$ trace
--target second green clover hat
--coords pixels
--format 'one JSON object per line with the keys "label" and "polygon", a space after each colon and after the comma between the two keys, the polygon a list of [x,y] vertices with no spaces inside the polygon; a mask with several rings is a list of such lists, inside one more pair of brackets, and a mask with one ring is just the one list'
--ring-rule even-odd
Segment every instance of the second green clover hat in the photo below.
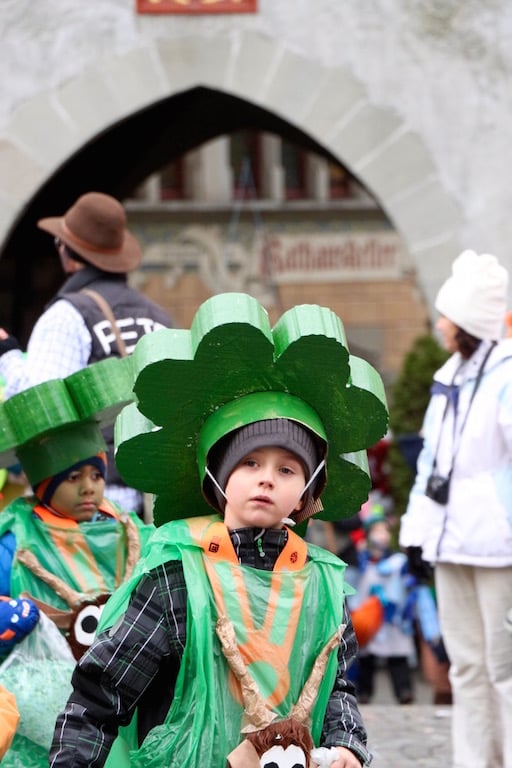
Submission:
{"label": "second green clover hat", "polygon": [[105,449],[101,428],[111,425],[120,409],[133,400],[131,359],[127,358],[110,358],[91,365],[63,379],[57,379],[41,383],[17,394],[0,404],[0,466],[5,467],[20,462],[29,481],[33,485],[50,476],[63,471],[68,467]]}

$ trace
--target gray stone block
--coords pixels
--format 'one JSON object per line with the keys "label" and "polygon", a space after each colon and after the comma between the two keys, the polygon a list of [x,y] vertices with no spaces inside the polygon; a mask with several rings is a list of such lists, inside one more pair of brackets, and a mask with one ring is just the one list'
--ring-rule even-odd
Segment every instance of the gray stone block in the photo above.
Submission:
{"label": "gray stone block", "polygon": [[47,93],[42,93],[19,107],[14,113],[5,131],[5,136],[19,146],[28,154],[50,171],[66,157],[80,147],[81,141],[80,133],[75,123],[68,119],[64,111],[58,111],[57,105],[52,102],[51,95]]}
{"label": "gray stone block", "polygon": [[348,119],[341,127],[335,126],[327,139],[335,154],[339,156],[346,164],[353,168],[357,162],[375,150],[391,136],[400,129],[403,119],[394,111],[381,108],[365,103],[351,114]]}
{"label": "gray stone block", "polygon": [[361,105],[367,102],[368,98],[365,86],[347,70],[338,68],[324,71],[324,76],[318,83],[314,92],[304,94],[305,107],[304,112],[304,126],[319,140],[325,142],[327,136],[331,135],[334,129],[344,122],[353,111]]}
{"label": "gray stone block", "polygon": [[380,198],[393,197],[422,182],[437,172],[431,156],[421,138],[417,134],[407,131],[396,136],[395,140],[385,142],[354,164],[354,170],[357,175],[364,177],[366,185]]}
{"label": "gray stone block", "polygon": [[461,216],[459,208],[447,192],[437,177],[432,177],[425,182],[411,189],[405,194],[386,201],[385,210],[396,225],[406,236],[408,243],[415,243],[441,240],[449,234],[460,231],[461,225]]}
{"label": "gray stone block", "polygon": [[325,76],[325,68],[321,66],[319,62],[311,61],[286,49],[279,58],[276,68],[267,84],[267,88],[263,96],[268,109],[274,109],[276,113],[295,117],[295,121],[300,120],[314,93]]}
{"label": "gray stone block", "polygon": [[145,47],[132,50],[124,56],[112,57],[105,65],[105,75],[109,87],[116,95],[116,101],[123,105],[123,111],[137,110],[160,99],[165,98],[168,94],[168,84],[157,53],[154,48]]}
{"label": "gray stone block", "polygon": [[187,36],[177,39],[156,40],[155,45],[164,74],[171,93],[176,93],[191,87],[205,86],[223,89],[228,75],[228,68],[231,57],[231,43],[226,39],[212,39]]}
{"label": "gray stone block", "polygon": [[99,61],[96,66],[87,70],[79,77],[71,79],[60,88],[58,93],[59,99],[64,108],[77,127],[82,143],[121,118],[126,113],[121,97],[111,88],[106,72],[106,65]]}
{"label": "gray stone block", "polygon": [[0,242],[2,242],[20,211],[33,194],[34,189],[44,182],[46,178],[46,169],[36,163],[33,158],[22,152],[17,146],[5,139],[0,139]]}
{"label": "gray stone block", "polygon": [[240,97],[256,103],[264,101],[264,95],[271,77],[277,67],[279,58],[283,52],[282,45],[274,40],[263,35],[251,33],[243,33],[240,38],[236,56],[231,63],[229,80],[227,84],[230,90]]}

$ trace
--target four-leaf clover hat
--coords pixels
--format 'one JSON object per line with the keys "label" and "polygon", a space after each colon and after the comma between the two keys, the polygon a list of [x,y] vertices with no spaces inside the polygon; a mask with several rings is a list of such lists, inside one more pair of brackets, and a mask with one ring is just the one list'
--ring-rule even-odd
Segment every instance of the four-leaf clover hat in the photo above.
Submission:
{"label": "four-leaf clover hat", "polygon": [[355,514],[366,500],[371,487],[366,451],[387,432],[387,414],[383,384],[378,372],[365,360],[350,355],[342,322],[332,310],[316,305],[299,305],[285,312],[272,328],[266,311],[256,299],[244,293],[225,293],[210,298],[200,306],[189,329],[167,329],[143,336],[132,353],[135,401],[120,412],[115,424],[116,466],[127,484],[155,496],[154,517],[157,526],[170,520],[210,514],[215,501],[207,469],[212,453],[221,440],[247,425],[266,420],[287,419],[306,429],[317,447],[319,459],[326,458],[326,472],[312,494],[318,497],[327,478],[322,495],[323,509],[316,514],[323,519],[337,519]]}

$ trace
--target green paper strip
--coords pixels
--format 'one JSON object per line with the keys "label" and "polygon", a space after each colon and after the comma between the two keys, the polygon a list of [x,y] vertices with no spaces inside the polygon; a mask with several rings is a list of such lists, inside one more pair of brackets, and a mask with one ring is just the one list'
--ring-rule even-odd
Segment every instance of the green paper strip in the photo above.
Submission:
{"label": "green paper strip", "polygon": [[133,372],[130,358],[107,358],[63,379],[57,379],[39,384],[15,395],[0,405],[0,466],[7,467],[20,462],[31,483],[37,482],[105,449],[105,445],[100,429],[112,424],[120,410],[133,400]]}

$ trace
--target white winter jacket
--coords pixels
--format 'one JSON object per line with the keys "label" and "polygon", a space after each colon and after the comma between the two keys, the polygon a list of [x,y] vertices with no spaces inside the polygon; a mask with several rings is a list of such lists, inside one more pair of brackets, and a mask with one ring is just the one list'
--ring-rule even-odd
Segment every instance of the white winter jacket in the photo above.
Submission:
{"label": "white winter jacket", "polygon": [[[416,479],[410,496],[407,510],[401,521],[399,540],[401,547],[422,546],[424,559],[432,563],[446,562],[493,567],[512,566],[512,339],[505,339],[493,348],[485,364],[480,384],[470,404],[478,372],[489,346],[489,342],[483,342],[471,358],[464,365],[459,353],[454,354],[434,375],[434,381],[441,385],[460,384],[456,418],[452,400],[446,409],[447,398],[446,394],[433,394],[426,412],[423,427],[424,445],[418,460]],[[448,504],[444,506],[433,501],[424,494],[435,456],[437,456],[437,473],[446,476],[453,464]]]}

